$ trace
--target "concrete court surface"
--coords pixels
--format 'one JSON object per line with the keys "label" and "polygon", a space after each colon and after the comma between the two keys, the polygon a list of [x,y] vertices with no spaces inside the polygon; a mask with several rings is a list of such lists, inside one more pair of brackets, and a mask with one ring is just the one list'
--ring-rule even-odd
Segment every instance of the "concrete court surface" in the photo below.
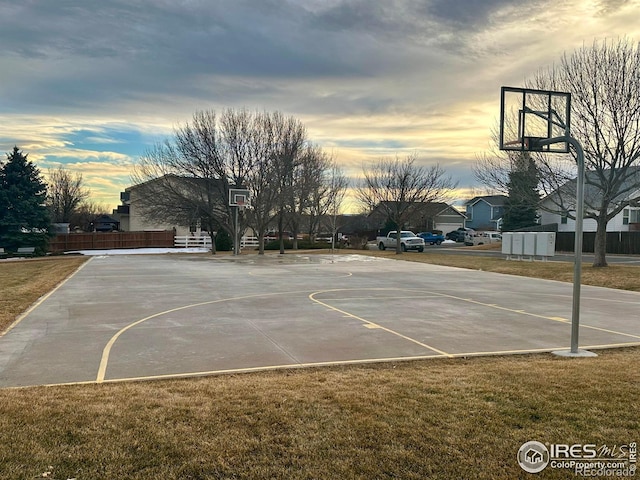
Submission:
{"label": "concrete court surface", "polygon": [[[309,255],[288,253],[284,255],[203,256],[199,255],[96,255],[63,284],[42,300],[0,339],[0,387],[160,378],[348,362],[547,351],[569,347],[572,292],[571,284],[355,255]],[[587,349],[640,344],[640,293],[582,286],[580,347]]]}

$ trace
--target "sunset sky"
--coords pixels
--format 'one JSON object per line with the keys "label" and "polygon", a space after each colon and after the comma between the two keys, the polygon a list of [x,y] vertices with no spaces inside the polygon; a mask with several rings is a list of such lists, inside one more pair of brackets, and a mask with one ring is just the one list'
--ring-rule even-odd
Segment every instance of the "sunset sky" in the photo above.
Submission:
{"label": "sunset sky", "polygon": [[640,42],[640,0],[85,0],[0,0],[0,150],[8,153],[16,144],[45,172],[60,165],[82,173],[95,201],[113,209],[119,202],[119,192],[131,184],[131,167],[148,148],[170,136],[174,127],[189,120],[197,109],[247,108],[251,110],[277,110],[300,119],[308,128],[309,138],[333,154],[349,176],[356,178],[367,161],[416,153],[424,165],[439,163],[460,184],[459,199],[478,187],[470,170],[476,158],[491,147],[491,129],[498,123],[500,86],[520,86],[537,71],[560,61],[563,54],[594,42],[622,37]]}

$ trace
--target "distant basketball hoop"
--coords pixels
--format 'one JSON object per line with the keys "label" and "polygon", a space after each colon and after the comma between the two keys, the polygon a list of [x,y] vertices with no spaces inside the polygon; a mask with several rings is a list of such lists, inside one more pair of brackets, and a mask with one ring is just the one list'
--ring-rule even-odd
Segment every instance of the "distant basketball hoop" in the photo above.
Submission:
{"label": "distant basketball hoop", "polygon": [[243,208],[249,205],[249,201],[250,191],[246,189],[240,189],[231,188],[229,191],[229,206],[234,207],[238,207]]}
{"label": "distant basketball hoop", "polygon": [[235,207],[233,216],[234,220],[233,224],[234,234],[234,255],[240,255],[240,250],[239,225],[238,212],[249,205],[250,191],[247,189],[229,188],[229,207]]}

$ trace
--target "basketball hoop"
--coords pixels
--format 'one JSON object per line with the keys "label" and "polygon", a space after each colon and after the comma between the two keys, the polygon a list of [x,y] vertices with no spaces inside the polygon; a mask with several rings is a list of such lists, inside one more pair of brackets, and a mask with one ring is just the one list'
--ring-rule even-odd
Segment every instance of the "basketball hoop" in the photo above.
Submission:
{"label": "basketball hoop", "polygon": [[558,153],[569,153],[569,141],[549,141],[553,139],[563,138],[570,129],[571,111],[571,93],[510,87],[502,87],[501,92],[500,117],[500,150]]}
{"label": "basketball hoop", "polygon": [[591,352],[580,350],[578,340],[579,332],[581,272],[583,233],[585,167],[583,147],[571,134],[571,93],[502,86],[501,89],[499,149],[509,151],[559,153],[565,154],[570,152],[570,145],[574,149],[578,171],[576,182],[576,193],[573,296],[571,327],[571,343],[569,351],[553,352],[563,356],[594,356]]}
{"label": "basketball hoop", "polygon": [[250,191],[246,189],[230,188],[229,191],[229,207],[235,207],[233,214],[234,244],[234,255],[240,255],[240,250],[239,225],[238,213],[246,207],[249,203]]}
{"label": "basketball hoop", "polygon": [[229,206],[234,207],[238,207],[242,209],[249,205],[249,201],[250,191],[246,189],[240,189],[231,188],[229,191]]}

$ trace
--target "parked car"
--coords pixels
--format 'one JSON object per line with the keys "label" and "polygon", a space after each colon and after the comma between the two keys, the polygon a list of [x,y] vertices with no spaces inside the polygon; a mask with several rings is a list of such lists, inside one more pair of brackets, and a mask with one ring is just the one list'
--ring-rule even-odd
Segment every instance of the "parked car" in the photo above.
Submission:
{"label": "parked car", "polygon": [[426,245],[427,243],[434,246],[434,244],[439,245],[445,240],[445,238],[442,234],[438,234],[431,232],[420,232],[417,236],[421,237],[424,241]]}
{"label": "parked car", "polygon": [[473,232],[473,230],[471,229],[466,228],[462,227],[459,227],[459,228],[453,231],[446,234],[446,239],[451,240],[457,242],[464,242],[465,240],[465,235],[469,232]]}

